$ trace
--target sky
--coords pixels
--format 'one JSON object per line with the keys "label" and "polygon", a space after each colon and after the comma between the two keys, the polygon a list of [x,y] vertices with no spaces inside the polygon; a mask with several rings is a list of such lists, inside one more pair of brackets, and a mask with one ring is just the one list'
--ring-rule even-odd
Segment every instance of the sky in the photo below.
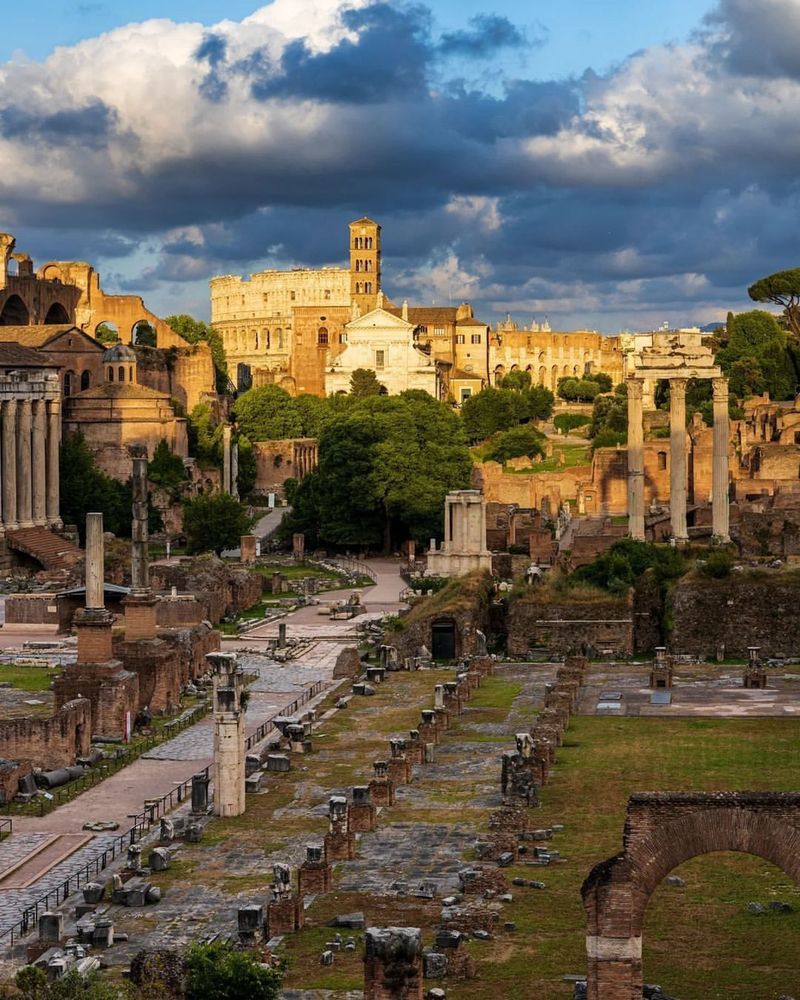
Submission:
{"label": "sky", "polygon": [[418,304],[470,301],[486,323],[510,313],[522,324],[547,318],[553,328],[616,331],[714,322],[750,306],[745,288],[760,276],[796,265],[800,164],[800,0],[676,0],[656,5],[635,0],[275,0],[267,4],[242,0],[41,0],[37,5],[8,5],[0,38],[0,230],[13,232],[38,265],[49,259],[85,259],[99,267],[105,291],[139,292],[154,311],[208,317],[208,278],[215,274],[346,261],[346,222],[366,214],[383,224],[383,282],[389,297]]}

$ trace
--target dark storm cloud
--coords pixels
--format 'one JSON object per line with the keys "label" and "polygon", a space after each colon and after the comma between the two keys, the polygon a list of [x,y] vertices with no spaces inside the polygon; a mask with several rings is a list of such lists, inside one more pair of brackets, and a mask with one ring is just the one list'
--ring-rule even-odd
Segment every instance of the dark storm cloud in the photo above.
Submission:
{"label": "dark storm cloud", "polygon": [[0,108],[0,136],[8,139],[29,138],[55,146],[63,144],[82,144],[97,148],[102,147],[114,131],[117,120],[117,113],[101,101],[96,100],[82,107],[49,112],[29,110],[15,103]]}
{"label": "dark storm cloud", "polygon": [[788,77],[800,80],[800,46],[797,39],[800,34],[800,6],[796,0],[720,0],[717,7],[707,16],[706,21],[712,29],[721,29],[721,38],[715,39],[711,49],[713,57],[720,60],[728,71],[745,76]]}
{"label": "dark storm cloud", "polygon": [[[526,45],[526,38],[522,31],[504,16],[493,14],[480,14],[470,19],[469,28],[443,34],[437,46],[438,51],[445,56],[454,55],[478,58],[487,58],[502,48],[521,48]],[[535,40],[537,44],[543,44],[544,38]]]}

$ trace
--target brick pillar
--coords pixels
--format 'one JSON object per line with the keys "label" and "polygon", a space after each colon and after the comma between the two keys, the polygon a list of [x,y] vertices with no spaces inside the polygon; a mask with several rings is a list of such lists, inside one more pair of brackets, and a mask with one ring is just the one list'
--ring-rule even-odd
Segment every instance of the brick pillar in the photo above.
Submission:
{"label": "brick pillar", "polygon": [[395,791],[393,782],[388,778],[388,765],[386,761],[376,761],[373,765],[375,775],[369,786],[370,796],[373,802],[378,806],[390,806],[394,804],[395,798]]}
{"label": "brick pillar", "polygon": [[376,807],[371,800],[369,786],[355,786],[353,790],[353,800],[350,806],[348,817],[349,821],[349,828],[352,833],[370,832],[375,830],[377,821],[377,814]]}
{"label": "brick pillar", "polygon": [[301,899],[307,895],[329,892],[332,884],[332,867],[325,859],[323,846],[310,846],[306,846],[306,859],[298,870],[298,894]]}
{"label": "brick pillar", "polygon": [[349,806],[346,798],[342,796],[332,796],[329,800],[329,830],[324,839],[324,850],[326,862],[352,860],[355,856],[355,836],[349,825]]}
{"label": "brick pillar", "polygon": [[411,766],[406,754],[406,744],[405,740],[399,739],[390,739],[391,757],[388,763],[388,776],[394,785],[410,783],[412,779]]}
{"label": "brick pillar", "polygon": [[423,979],[421,933],[417,928],[390,927],[386,928],[368,928],[366,932],[365,949],[365,967],[364,1000],[423,1000]]}

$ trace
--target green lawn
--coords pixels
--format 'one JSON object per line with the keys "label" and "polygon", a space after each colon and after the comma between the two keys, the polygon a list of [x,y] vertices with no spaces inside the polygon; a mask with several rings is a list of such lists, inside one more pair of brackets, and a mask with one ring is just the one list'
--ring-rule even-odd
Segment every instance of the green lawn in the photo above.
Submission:
{"label": "green lawn", "polygon": [[[524,469],[513,469],[505,466],[507,472],[523,474],[551,472],[556,472],[582,465],[587,465],[591,463],[590,447],[588,443],[584,445],[562,444],[552,438],[553,448],[553,455],[536,464]],[[559,465],[558,456],[560,450],[564,455],[564,463]]]}
{"label": "green lawn", "polygon": [[50,668],[42,666],[18,666],[14,664],[0,664],[0,682],[10,682],[16,689],[31,692],[50,691],[50,680],[63,672],[61,667]]}

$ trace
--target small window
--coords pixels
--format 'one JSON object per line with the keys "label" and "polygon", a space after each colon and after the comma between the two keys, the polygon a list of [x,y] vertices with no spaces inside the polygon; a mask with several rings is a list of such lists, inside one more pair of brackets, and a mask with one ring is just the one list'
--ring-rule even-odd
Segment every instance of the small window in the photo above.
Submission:
{"label": "small window", "polygon": [[366,294],[371,294],[372,292],[372,282],[365,282],[364,286],[364,290]]}
{"label": "small window", "polygon": [[291,301],[295,301],[296,297],[296,293],[294,290],[290,290],[290,299]]}
{"label": "small window", "polygon": [[461,334],[457,334],[456,337],[456,344],[461,345],[465,344],[465,335]]}
{"label": "small window", "polygon": [[82,391],[86,390],[90,388],[90,380],[91,378],[89,370],[84,370],[81,375],[81,389]]}
{"label": "small window", "polygon": [[472,393],[472,389],[467,387],[461,388],[460,393],[461,402],[463,403],[467,398],[471,397]]}
{"label": "small window", "polygon": [[658,466],[659,470],[666,470],[667,466],[667,457],[666,452],[658,452]]}
{"label": "small window", "polygon": [[365,240],[365,248],[368,249],[372,249],[373,247],[373,238],[371,237],[366,237]]}
{"label": "small window", "polygon": [[445,336],[446,332],[445,328],[440,326],[436,326],[438,327],[434,327],[434,336]]}
{"label": "small window", "polygon": [[471,337],[471,344],[480,344],[482,340],[481,334],[472,334]]}
{"label": "small window", "polygon": [[385,352],[382,350],[376,350],[375,355],[375,359],[376,369],[383,369],[385,364]]}
{"label": "small window", "polygon": [[125,382],[125,370],[124,366],[119,366],[118,371],[118,382]]}
{"label": "small window", "polygon": [[114,379],[114,372],[113,367],[109,366],[108,371],[108,381],[113,383]]}
{"label": "small window", "polygon": [[325,289],[323,295],[325,300],[330,300],[331,296],[331,290],[329,289]]}
{"label": "small window", "polygon": [[318,346],[327,346],[329,342],[329,336],[327,328],[321,326],[318,331]]}
{"label": "small window", "polygon": [[129,381],[132,382],[134,381],[134,371],[133,366],[129,366],[128,375]]}

